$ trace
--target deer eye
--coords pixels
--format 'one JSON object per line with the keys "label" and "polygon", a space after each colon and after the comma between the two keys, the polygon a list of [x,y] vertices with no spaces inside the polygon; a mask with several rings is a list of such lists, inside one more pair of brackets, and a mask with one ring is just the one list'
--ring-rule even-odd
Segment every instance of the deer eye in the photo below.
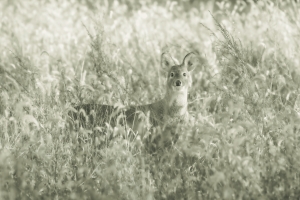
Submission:
{"label": "deer eye", "polygon": [[183,73],[183,76],[186,76],[186,73]]}
{"label": "deer eye", "polygon": [[174,73],[172,71],[170,74],[170,77],[174,77]]}

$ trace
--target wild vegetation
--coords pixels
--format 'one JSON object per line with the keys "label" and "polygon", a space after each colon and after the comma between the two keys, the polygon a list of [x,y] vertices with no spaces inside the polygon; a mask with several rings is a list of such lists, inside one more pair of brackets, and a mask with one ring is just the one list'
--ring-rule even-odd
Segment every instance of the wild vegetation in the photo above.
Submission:
{"label": "wild vegetation", "polygon": [[[1,0],[0,5],[0,184],[0,199],[298,199],[300,195],[300,124],[298,96],[300,81],[299,61],[300,57],[300,5],[295,1],[235,1],[217,1],[212,13],[207,11],[207,3],[200,1],[153,1],[121,0],[109,1],[73,0],[63,1],[49,0],[33,1]],[[97,103],[115,105],[137,105],[155,102],[165,95],[165,75],[160,69],[160,54],[168,51],[180,61],[189,51],[197,53],[201,64],[193,71],[193,85],[189,92],[189,111],[195,118],[196,122],[193,126],[182,124],[171,131],[161,132],[155,140],[148,139],[151,132],[142,135],[131,131],[119,124],[114,127],[108,125],[91,129],[77,128],[67,114],[76,105],[84,103]],[[156,151],[150,153],[146,147],[149,143],[157,145]]]}

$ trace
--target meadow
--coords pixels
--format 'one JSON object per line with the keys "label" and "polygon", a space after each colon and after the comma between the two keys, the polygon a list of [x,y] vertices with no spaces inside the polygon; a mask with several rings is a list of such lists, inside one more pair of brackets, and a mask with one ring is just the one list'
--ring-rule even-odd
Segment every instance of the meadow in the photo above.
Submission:
{"label": "meadow", "polygon": [[[292,0],[245,2],[218,1],[213,10],[203,1],[99,0],[69,0],[65,1],[51,0],[1,0],[0,5],[0,199],[202,199],[300,199],[300,103],[298,99],[300,80],[300,4]],[[115,127],[105,126],[91,129],[77,128],[67,114],[76,105],[84,103],[97,103],[115,105],[136,105],[154,102],[164,97],[166,76],[160,69],[160,57],[163,52],[169,52],[180,61],[188,52],[196,52],[201,63],[193,72],[193,85],[189,92],[189,112],[197,119],[193,127],[181,123],[172,134],[161,132],[162,144],[156,151],[151,153],[146,150],[147,143],[155,142],[127,129],[119,124]]]}

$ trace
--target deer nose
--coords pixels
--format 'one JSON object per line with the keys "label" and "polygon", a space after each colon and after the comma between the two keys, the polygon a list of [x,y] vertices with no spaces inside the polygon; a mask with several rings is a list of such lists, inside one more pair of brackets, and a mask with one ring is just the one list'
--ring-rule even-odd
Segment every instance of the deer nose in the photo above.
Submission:
{"label": "deer nose", "polygon": [[181,86],[182,84],[183,83],[179,80],[178,80],[175,82],[176,86]]}

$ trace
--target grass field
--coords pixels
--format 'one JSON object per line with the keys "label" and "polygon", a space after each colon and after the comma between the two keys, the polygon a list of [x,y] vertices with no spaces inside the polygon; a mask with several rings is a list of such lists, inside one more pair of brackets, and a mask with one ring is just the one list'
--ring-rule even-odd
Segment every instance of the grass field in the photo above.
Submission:
{"label": "grass field", "polygon": [[[72,0],[65,1],[49,0],[33,1],[1,0],[0,5],[0,199],[202,199],[300,199],[300,122],[298,97],[300,82],[300,4],[292,0],[262,1],[230,5],[230,1],[218,2],[213,12],[214,20],[205,3],[196,1],[149,1],[128,0],[110,1]],[[172,145],[160,147],[154,154],[145,150],[147,138],[126,129],[120,125],[116,127],[97,127],[92,130],[76,129],[67,116],[72,106],[82,103],[122,104],[126,105],[151,103],[163,98],[165,90],[165,76],[160,69],[160,54],[167,51],[180,61],[191,50],[199,55],[200,64],[193,74],[193,85],[189,93],[189,111],[197,119],[194,126],[179,125],[176,129],[175,136],[162,133],[162,137]]]}

